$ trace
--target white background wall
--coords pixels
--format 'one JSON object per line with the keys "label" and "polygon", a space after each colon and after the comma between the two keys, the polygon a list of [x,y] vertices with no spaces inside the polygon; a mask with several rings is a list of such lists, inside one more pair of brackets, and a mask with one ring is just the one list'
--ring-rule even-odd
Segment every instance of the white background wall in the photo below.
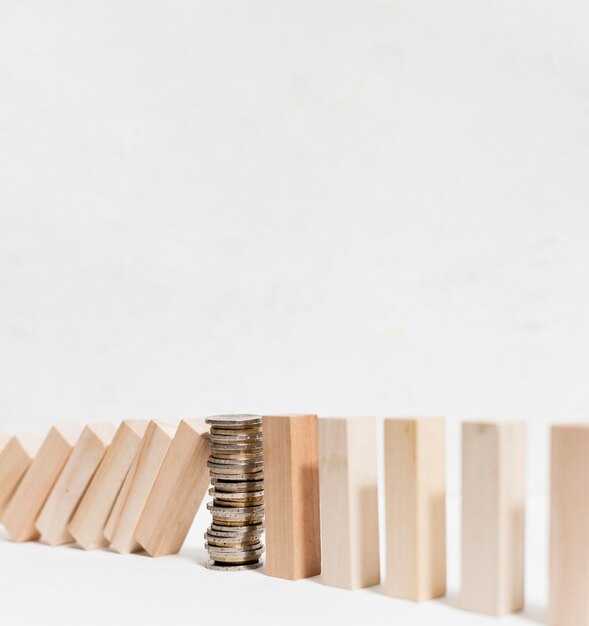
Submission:
{"label": "white background wall", "polygon": [[284,0],[180,1],[124,0],[93,2],[0,0],[0,431],[45,429],[54,421],[202,415],[221,412],[313,411],[321,414],[444,415],[448,418],[450,489],[458,489],[458,423],[465,418],[525,418],[530,424],[530,489],[546,488],[548,423],[588,418],[589,222],[589,5],[583,0]]}

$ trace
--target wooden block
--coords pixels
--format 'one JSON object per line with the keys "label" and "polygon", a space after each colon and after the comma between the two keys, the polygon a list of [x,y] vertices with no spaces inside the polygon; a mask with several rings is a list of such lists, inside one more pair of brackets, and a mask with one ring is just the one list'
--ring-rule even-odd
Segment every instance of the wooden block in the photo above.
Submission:
{"label": "wooden block", "polygon": [[36,525],[43,541],[54,546],[72,542],[73,538],[68,530],[69,523],[92,478],[111,442],[117,427],[111,423],[99,423],[88,425],[84,428],[73,451],[67,461],[37,520]]}
{"label": "wooden block", "polygon": [[37,518],[78,439],[82,429],[80,426],[68,424],[52,427],[24,476],[20,482],[3,515],[3,524],[15,542],[21,542],[33,540],[39,537],[35,524]]}
{"label": "wooden block", "polygon": [[320,577],[325,584],[350,589],[355,589],[380,584],[380,574],[377,469],[376,422],[373,417],[351,418],[322,418],[318,420],[321,539],[322,564]]}
{"label": "wooden block", "polygon": [[139,450],[142,438],[148,424],[147,420],[125,420],[120,425],[94,476],[91,481],[76,510],[69,525],[68,529],[78,545],[87,550],[99,548],[108,545],[103,533],[104,528],[116,499],[128,472]]}
{"label": "wooden block", "polygon": [[177,424],[166,423],[159,421],[151,421],[145,433],[139,453],[133,465],[126,478],[110,516],[104,532],[105,536],[110,542],[110,547],[120,553],[130,553],[141,549],[134,537],[138,524],[167,452],[177,429]]}
{"label": "wooden block", "polygon": [[321,570],[320,520],[317,415],[277,415],[263,417],[264,450],[264,475],[266,534],[266,573],[271,576],[293,580],[319,575]]}
{"label": "wooden block", "polygon": [[550,558],[549,577],[549,623],[553,626],[589,626],[589,424],[571,425],[552,426],[551,432]]}
{"label": "wooden block", "polygon": [[524,604],[524,532],[525,510],[525,424],[521,422],[478,423],[470,422],[462,425],[462,577],[461,606],[466,610],[497,616],[521,610]]}
{"label": "wooden block", "polygon": [[17,487],[38,451],[43,439],[36,435],[25,434],[11,437],[0,452],[0,513],[2,517],[7,506]]}
{"label": "wooden block", "polygon": [[11,435],[0,435],[0,454],[10,439],[11,437]]}
{"label": "wooden block", "polygon": [[397,598],[415,601],[424,601],[444,596],[446,592],[446,503],[445,480],[445,424],[443,418],[397,419],[387,418],[385,422],[385,479],[387,572],[386,593]]}
{"label": "wooden block", "polygon": [[150,556],[155,557],[177,553],[181,548],[209,485],[209,474],[207,464],[210,453],[210,446],[205,434],[209,430],[204,420],[192,419],[181,421],[176,433],[168,449],[136,529],[135,539]]}

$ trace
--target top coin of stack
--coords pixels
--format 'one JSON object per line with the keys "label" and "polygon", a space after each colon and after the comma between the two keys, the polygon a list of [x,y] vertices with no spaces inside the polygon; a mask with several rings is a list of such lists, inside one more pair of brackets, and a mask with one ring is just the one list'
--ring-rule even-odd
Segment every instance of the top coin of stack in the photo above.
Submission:
{"label": "top coin of stack", "polygon": [[213,499],[207,506],[212,515],[212,523],[205,534],[206,544],[210,559],[206,566],[210,569],[225,570],[253,569],[261,566],[260,558],[263,551],[261,540],[263,529],[264,513],[262,429],[260,415],[222,415],[207,418],[206,422],[210,425],[210,435],[211,453],[208,464],[212,486],[209,492]]}

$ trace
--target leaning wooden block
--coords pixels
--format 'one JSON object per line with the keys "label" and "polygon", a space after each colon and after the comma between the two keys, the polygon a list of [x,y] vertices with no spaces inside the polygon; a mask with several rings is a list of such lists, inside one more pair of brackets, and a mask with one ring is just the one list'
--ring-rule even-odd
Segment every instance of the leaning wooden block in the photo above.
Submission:
{"label": "leaning wooden block", "polygon": [[521,422],[471,423],[463,423],[462,432],[462,577],[461,606],[466,610],[497,616],[521,610],[524,604],[524,537],[525,503],[525,424]]}
{"label": "leaning wooden block", "polygon": [[142,549],[134,538],[139,521],[144,510],[167,452],[177,429],[177,424],[168,423],[160,421],[151,421],[145,433],[138,456],[127,476],[104,531],[105,536],[110,542],[110,547],[120,553],[130,553]]}
{"label": "leaning wooden block", "polygon": [[82,428],[75,425],[63,425],[51,428],[33,461],[17,488],[3,515],[3,523],[13,540],[19,542],[28,541],[38,538],[39,534],[35,525],[36,520],[55,483],[74,447],[81,432]]}
{"label": "leaning wooden block", "polygon": [[379,584],[380,576],[377,473],[376,423],[374,417],[355,417],[351,418],[320,418],[318,422],[322,565],[321,570],[322,582],[329,585],[350,589],[355,589]]}
{"label": "leaning wooden block", "polygon": [[111,423],[88,424],[83,430],[74,449],[67,461],[37,520],[36,525],[43,541],[54,546],[72,542],[73,538],[68,530],[69,523],[92,478],[111,442],[116,431],[116,426]]}
{"label": "leaning wooden block", "polygon": [[266,573],[271,576],[294,580],[318,575],[321,571],[321,562],[317,420],[317,415],[278,415],[263,417],[264,485],[266,528]]}
{"label": "leaning wooden block", "polygon": [[207,464],[210,452],[210,447],[206,435],[208,428],[203,419],[181,420],[177,431],[169,447],[139,521],[135,534],[135,539],[150,556],[155,557],[177,553],[182,546],[199,507],[202,502],[209,484],[209,474]]}
{"label": "leaning wooden block", "polygon": [[386,591],[388,595],[412,601],[424,601],[443,596],[446,592],[446,503],[445,480],[445,426],[443,418],[400,419],[385,419],[385,477],[387,570]]}
{"label": "leaning wooden block", "polygon": [[120,425],[112,441],[77,508],[69,525],[68,529],[78,545],[87,550],[99,548],[108,545],[103,533],[106,522],[129,470],[139,450],[142,438],[148,423],[144,420],[125,420]]}
{"label": "leaning wooden block", "polygon": [[35,435],[24,434],[11,437],[5,445],[0,453],[0,513],[3,517],[4,512],[19,483],[36,455],[42,442],[42,438]]}
{"label": "leaning wooden block", "polygon": [[11,435],[0,435],[0,454],[10,439],[11,437]]}
{"label": "leaning wooden block", "polygon": [[553,626],[589,626],[589,425],[571,425],[552,426],[551,435],[550,555],[549,580],[549,623]]}

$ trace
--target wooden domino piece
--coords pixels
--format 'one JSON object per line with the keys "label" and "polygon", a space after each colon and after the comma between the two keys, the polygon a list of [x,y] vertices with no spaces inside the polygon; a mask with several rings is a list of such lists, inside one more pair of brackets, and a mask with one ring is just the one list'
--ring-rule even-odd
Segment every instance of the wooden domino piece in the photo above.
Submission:
{"label": "wooden domino piece", "polygon": [[320,517],[317,415],[274,415],[263,417],[264,487],[266,529],[266,573],[271,576],[293,580],[315,576],[321,573]]}
{"label": "wooden domino piece", "polygon": [[524,422],[467,422],[462,425],[462,574],[461,605],[463,609],[479,613],[498,616],[522,610],[524,603],[524,533],[525,511],[525,447],[526,435]]}
{"label": "wooden domino piece", "polygon": [[10,439],[11,435],[2,434],[1,436],[0,434],[0,454]]}
{"label": "wooden domino piece", "polygon": [[18,485],[29,467],[37,452],[42,442],[42,438],[36,435],[28,434],[11,436],[0,452],[0,515],[3,517],[6,508]]}
{"label": "wooden domino piece", "polygon": [[354,417],[350,418],[319,418],[318,422],[321,537],[321,550],[322,554],[321,579],[324,584],[349,589],[356,589],[380,584],[378,501],[377,472],[376,422],[373,417]]}
{"label": "wooden domino piece", "polygon": [[116,426],[111,423],[88,424],[83,430],[74,449],[67,461],[37,520],[36,525],[43,541],[54,546],[72,542],[73,538],[68,530],[69,523],[92,478],[111,442],[116,431]]}
{"label": "wooden domino piece", "polygon": [[549,603],[548,623],[554,626],[589,626],[589,425],[584,424],[554,425],[551,430],[550,530]]}
{"label": "wooden domino piece", "polygon": [[36,539],[40,536],[35,525],[36,520],[56,481],[72,451],[80,435],[82,428],[76,425],[70,424],[52,427],[42,444],[24,476],[20,482],[3,515],[3,524],[13,540],[17,542],[22,542]]}
{"label": "wooden domino piece", "polygon": [[209,474],[207,464],[210,453],[210,446],[206,434],[209,428],[202,419],[191,419],[181,421],[166,454],[142,513],[135,534],[135,539],[150,556],[155,557],[177,553],[182,546],[209,485]]}
{"label": "wooden domino piece", "polygon": [[104,528],[116,499],[128,472],[140,448],[142,438],[148,424],[147,420],[125,420],[120,425],[94,476],[91,481],[76,510],[69,525],[68,530],[78,545],[87,550],[105,547],[109,544],[103,534]]}
{"label": "wooden domino piece", "polygon": [[384,439],[385,457],[386,546],[387,574],[385,589],[388,595],[406,600],[423,601],[445,596],[446,590],[446,499],[445,476],[445,423],[443,418],[395,419],[386,418]]}
{"label": "wooden domino piece", "polygon": [[110,543],[111,548],[122,554],[134,552],[141,549],[134,537],[138,524],[163,462],[177,429],[177,424],[168,423],[160,421],[151,421],[145,433],[139,453],[127,477],[111,513],[104,532],[106,538]]}

